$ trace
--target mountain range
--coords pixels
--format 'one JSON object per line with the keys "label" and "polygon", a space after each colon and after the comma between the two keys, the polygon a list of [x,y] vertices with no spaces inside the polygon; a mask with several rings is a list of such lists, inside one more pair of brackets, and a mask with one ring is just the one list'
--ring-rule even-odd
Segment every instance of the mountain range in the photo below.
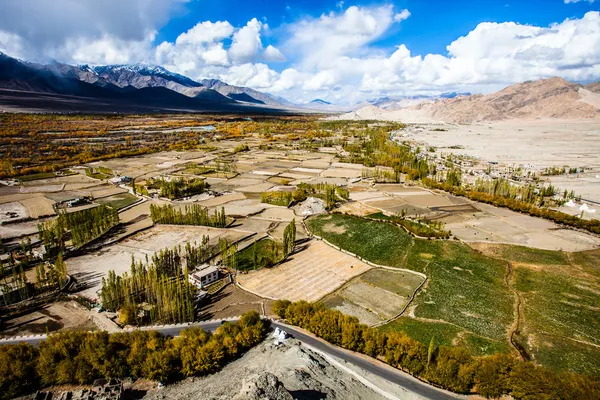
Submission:
{"label": "mountain range", "polygon": [[420,95],[376,98],[351,106],[340,106],[318,98],[306,104],[294,104],[283,98],[244,87],[230,85],[217,79],[194,80],[161,67],[142,64],[97,66],[81,65],[76,66],[55,62],[39,64],[19,60],[0,53],[0,111],[79,112],[215,112],[266,113],[313,112],[336,113],[351,111],[338,117],[345,119],[379,119],[409,122],[429,122],[468,123],[514,119],[565,119],[600,118],[600,81],[583,86],[557,77],[512,85],[496,93],[485,95],[453,92],[432,96]]}
{"label": "mountain range", "polygon": [[216,111],[239,112],[285,112],[296,107],[286,100],[248,88],[230,85],[217,79],[207,79],[196,81],[158,66],[140,65],[76,66],[55,62],[47,64],[39,64],[22,61],[0,53],[0,107],[5,110],[54,111],[144,112],[157,111]]}
{"label": "mountain range", "polygon": [[468,124],[485,121],[497,121],[515,119],[525,120],[544,119],[591,119],[600,118],[600,82],[584,85],[570,82],[558,77],[553,78],[530,81],[509,86],[499,92],[486,95],[459,95],[448,98],[421,100],[416,104],[400,103],[396,106],[378,106],[371,104],[357,110],[335,117],[341,119],[368,119],[391,120],[412,123],[449,123]]}

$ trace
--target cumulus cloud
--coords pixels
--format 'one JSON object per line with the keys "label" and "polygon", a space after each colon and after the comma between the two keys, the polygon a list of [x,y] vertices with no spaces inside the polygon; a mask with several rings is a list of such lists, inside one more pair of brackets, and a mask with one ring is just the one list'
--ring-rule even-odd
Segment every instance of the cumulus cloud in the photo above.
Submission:
{"label": "cumulus cloud", "polygon": [[[241,26],[234,26],[228,21],[200,21],[172,41],[154,42],[160,26],[186,0],[106,0],[89,7],[90,3],[77,0],[3,0],[3,11],[0,15],[0,50],[27,60],[41,55],[67,62],[100,64],[142,62],[160,65],[195,79],[217,78],[234,85],[241,85],[281,95],[293,101],[308,101],[316,97],[347,104],[376,96],[451,91],[489,92],[517,82],[557,75],[575,82],[600,78],[600,12],[593,11],[578,19],[568,19],[545,27],[519,24],[514,22],[494,23],[484,22],[449,44],[443,54],[413,54],[399,35],[394,48],[380,48],[375,44],[411,16],[410,11],[395,9],[392,5],[344,8],[341,1],[338,10],[315,17],[307,17],[271,30],[265,23],[253,18]],[[264,43],[265,38],[274,39],[273,44]]]}
{"label": "cumulus cloud", "polygon": [[197,44],[201,44],[219,42],[226,38],[230,37],[234,31],[234,27],[227,21],[219,21],[215,22],[205,21],[197,24],[186,32],[179,35],[176,40],[176,45]]}
{"label": "cumulus cloud", "polygon": [[280,50],[271,45],[268,45],[263,54],[262,59],[265,61],[271,61],[282,62],[286,60],[285,56],[282,54]]}
{"label": "cumulus cloud", "polygon": [[107,42],[111,40],[122,43],[126,41],[137,42],[142,41],[168,21],[169,16],[188,0],[107,0],[91,2],[76,0],[3,0],[0,15],[0,29],[5,33],[17,35],[21,39],[22,52],[30,58],[43,58],[48,56],[47,51],[51,48],[53,53],[61,53],[60,48],[69,46],[78,41],[82,42],[89,41]]}
{"label": "cumulus cloud", "polygon": [[409,18],[411,14],[407,9],[403,9],[401,12],[394,15],[394,21],[396,22],[400,22]]}
{"label": "cumulus cloud", "polygon": [[[262,33],[269,27],[253,17],[245,26],[236,29],[227,21],[212,22],[208,21],[200,22],[192,28],[178,36],[174,42],[163,42],[156,47],[153,61],[170,69],[197,79],[210,78],[218,78],[234,84],[240,84],[251,85],[256,88],[264,88],[271,84],[278,74],[260,62],[277,62],[286,60],[284,56],[273,44],[263,48]],[[229,47],[224,43],[231,41]]]}
{"label": "cumulus cloud", "polygon": [[255,18],[253,18],[245,26],[234,33],[232,43],[229,49],[229,54],[231,58],[238,62],[247,62],[255,59],[262,46],[260,32],[262,28],[262,23]]}
{"label": "cumulus cloud", "polygon": [[394,22],[394,10],[392,5],[377,7],[360,7],[352,6],[340,13],[323,14],[319,18],[302,20],[287,27],[291,36],[282,49],[291,53],[296,53],[305,68],[330,68],[340,56],[365,53],[369,50],[364,46],[381,37]]}

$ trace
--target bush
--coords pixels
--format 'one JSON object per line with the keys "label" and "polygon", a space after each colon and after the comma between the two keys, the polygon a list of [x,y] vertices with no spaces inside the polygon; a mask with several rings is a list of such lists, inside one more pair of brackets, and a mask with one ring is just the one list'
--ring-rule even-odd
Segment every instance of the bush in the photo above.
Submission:
{"label": "bush", "polygon": [[39,386],[39,378],[37,374],[35,366],[38,358],[38,351],[31,345],[25,343],[21,343],[17,345],[8,345],[0,346],[0,397],[7,399],[13,398],[29,391],[36,390]]}
{"label": "bush", "polygon": [[450,390],[461,393],[477,392],[483,396],[496,398],[506,394],[520,400],[547,399],[600,399],[600,381],[596,378],[573,374],[558,373],[528,362],[523,362],[505,354],[498,354],[486,357],[473,357],[466,348],[441,346],[437,350],[434,344],[430,350],[423,344],[411,339],[404,333],[393,332],[385,333],[359,323],[356,318],[346,316],[336,310],[327,309],[323,304],[301,301],[293,303],[285,300],[280,300],[273,303],[273,310],[279,317],[284,318],[290,323],[301,327],[328,341],[333,344],[377,358],[382,358],[389,364]]}
{"label": "bush", "polygon": [[34,391],[41,387],[65,384],[89,384],[99,378],[143,378],[161,382],[169,382],[188,376],[197,376],[215,372],[247,350],[262,341],[267,331],[268,326],[255,311],[243,315],[237,323],[228,322],[219,327],[214,335],[197,328],[185,329],[178,338],[167,338],[156,332],[146,331],[122,332],[110,335],[106,332],[65,331],[52,335],[39,345],[39,351],[27,344],[0,346],[0,399],[9,399]]}

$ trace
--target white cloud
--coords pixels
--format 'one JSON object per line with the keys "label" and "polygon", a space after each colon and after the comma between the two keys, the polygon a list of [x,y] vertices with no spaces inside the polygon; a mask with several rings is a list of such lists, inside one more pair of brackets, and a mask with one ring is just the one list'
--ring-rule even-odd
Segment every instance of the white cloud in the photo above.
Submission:
{"label": "white cloud", "polygon": [[0,51],[10,55],[18,58],[23,57],[23,47],[22,40],[20,36],[16,34],[0,30]]}
{"label": "white cloud", "polygon": [[195,25],[194,27],[178,36],[176,40],[176,45],[193,44],[201,44],[219,42],[231,36],[234,31],[234,27],[227,21],[218,21],[214,23],[210,21],[205,21]]}
{"label": "white cloud", "polygon": [[230,84],[236,85],[247,86],[258,89],[266,89],[271,87],[275,82],[278,76],[276,72],[270,69],[267,65],[260,63],[255,64],[249,63],[233,66],[227,71],[228,72],[220,77]]}
{"label": "white cloud", "polygon": [[202,59],[207,65],[220,66],[229,66],[230,64],[227,51],[223,48],[223,44],[219,43],[208,49],[201,54]]}
{"label": "white cloud", "polygon": [[273,61],[282,62],[286,60],[285,56],[278,49],[271,45],[268,45],[264,52],[261,58],[265,61]]}
{"label": "white cloud", "polygon": [[382,36],[394,22],[394,10],[392,5],[377,7],[360,7],[352,6],[338,14],[334,13],[324,14],[315,19],[306,19],[289,26],[289,32],[291,37],[283,46],[284,52],[295,53],[300,59],[305,68],[330,68],[340,56],[352,54],[359,54],[369,50],[365,46]]}
{"label": "white cloud", "polygon": [[31,59],[43,59],[48,57],[48,53],[61,54],[61,48],[67,47],[76,42],[100,42],[113,41],[122,43],[128,41],[141,42],[167,22],[170,15],[178,10],[188,0],[107,0],[97,1],[63,0],[2,0],[0,16],[0,26],[3,31],[19,36],[24,55]]}
{"label": "white cloud", "polygon": [[592,3],[594,3],[595,0],[564,0],[564,3],[567,4],[573,3],[577,3],[581,1]]}
{"label": "white cloud", "polygon": [[407,9],[403,9],[401,12],[394,15],[394,21],[396,22],[400,22],[407,19],[411,16],[411,14]]}
{"label": "white cloud", "polygon": [[262,28],[262,23],[255,18],[253,18],[245,26],[234,33],[232,43],[228,51],[231,58],[237,62],[246,62],[254,60],[257,56],[262,47],[260,32]]}

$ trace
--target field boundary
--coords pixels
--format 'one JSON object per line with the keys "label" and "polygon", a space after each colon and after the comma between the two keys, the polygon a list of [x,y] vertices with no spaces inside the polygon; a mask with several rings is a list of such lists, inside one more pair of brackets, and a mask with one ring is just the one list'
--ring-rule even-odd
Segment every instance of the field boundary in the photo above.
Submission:
{"label": "field boundary", "polygon": [[414,300],[416,297],[420,289],[424,286],[428,279],[426,276],[425,278],[420,285],[416,288],[411,297],[404,307],[401,312],[394,316],[386,320],[371,326],[375,328],[381,326],[385,325],[399,318],[403,315]]}
{"label": "field boundary", "polygon": [[428,276],[423,273],[403,268],[397,268],[376,264],[370,261],[365,259],[358,255],[343,249],[340,247],[331,243],[325,239],[317,235],[312,233],[307,227],[303,219],[301,222],[304,228],[309,236],[322,241],[331,247],[346,254],[356,258],[361,261],[375,268],[380,268],[395,271],[401,271],[418,275],[427,280]]}

